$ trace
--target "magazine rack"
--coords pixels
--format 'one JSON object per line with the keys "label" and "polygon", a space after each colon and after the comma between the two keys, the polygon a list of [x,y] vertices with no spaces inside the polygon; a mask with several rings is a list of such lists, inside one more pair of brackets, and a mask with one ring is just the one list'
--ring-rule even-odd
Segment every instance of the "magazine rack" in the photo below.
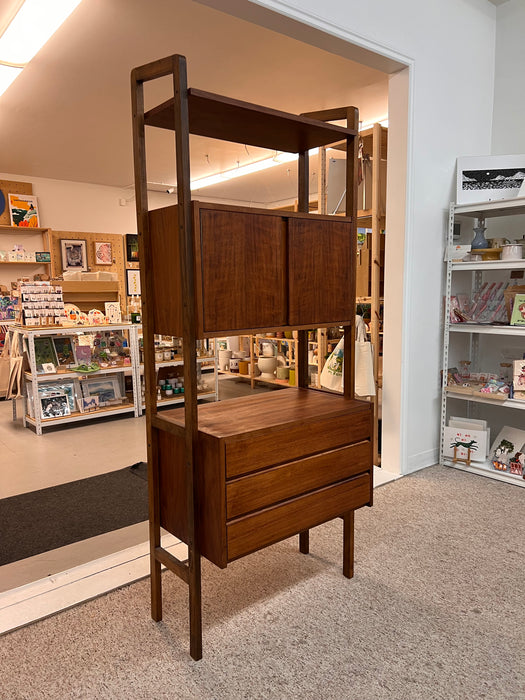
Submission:
{"label": "magazine rack", "polygon": [[[357,109],[347,108],[347,128],[187,88],[185,57],[176,55],[134,69],[131,76],[133,111],[135,179],[143,306],[150,517],[152,618],[162,619],[161,564],[175,573],[189,585],[190,653],[195,660],[202,657],[200,554],[221,567],[242,556],[299,533],[300,552],[308,553],[308,529],[332,519],[343,517],[343,574],[352,577],[354,509],[372,503],[372,417],[370,404],[353,399],[356,229]],[[190,202],[189,134],[198,135],[298,154],[298,213],[291,213]],[[298,388],[197,406],[196,375],[196,342],[198,338],[292,329],[298,329]],[[343,140],[347,146],[347,217],[308,215],[308,150]],[[344,396],[308,389],[307,328],[342,324],[345,333]],[[175,131],[178,205],[148,212],[145,146],[145,125]],[[185,408],[157,412],[153,338],[158,333],[183,337]],[[174,98],[148,111],[144,110],[143,83],[164,76],[173,78]],[[161,526],[188,545],[188,560],[180,561],[161,546]]]}

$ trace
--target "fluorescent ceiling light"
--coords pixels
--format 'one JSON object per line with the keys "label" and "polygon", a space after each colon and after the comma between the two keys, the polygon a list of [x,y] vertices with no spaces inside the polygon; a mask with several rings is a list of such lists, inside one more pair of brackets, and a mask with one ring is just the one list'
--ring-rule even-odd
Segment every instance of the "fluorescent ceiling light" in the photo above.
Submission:
{"label": "fluorescent ceiling light", "polygon": [[29,62],[79,4],[82,0],[26,0],[22,6],[0,38],[0,62],[12,64],[23,65]]}
{"label": "fluorescent ceiling light", "polygon": [[0,63],[0,95],[2,95],[21,72],[22,68],[15,67],[2,65]]}
{"label": "fluorescent ceiling light", "polygon": [[[209,176],[191,181],[191,189],[195,190],[212,185],[219,184],[232,179],[262,171],[275,166],[296,161],[299,154],[293,153],[277,152],[275,156],[251,163],[229,170]],[[319,149],[313,149],[309,152],[312,156],[317,153]]]}

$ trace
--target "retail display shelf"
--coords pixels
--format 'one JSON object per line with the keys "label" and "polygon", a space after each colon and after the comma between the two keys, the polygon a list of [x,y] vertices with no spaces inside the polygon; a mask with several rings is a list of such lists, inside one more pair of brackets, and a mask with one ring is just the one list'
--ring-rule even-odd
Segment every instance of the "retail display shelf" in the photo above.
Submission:
{"label": "retail display shelf", "polygon": [[50,265],[50,262],[41,262],[33,261],[21,260],[19,261],[0,261],[1,266],[2,265],[29,265],[33,266],[44,265]]}
{"label": "retail display shelf", "polygon": [[492,325],[488,324],[484,325],[480,324],[459,323],[457,324],[450,324],[450,332],[487,334],[502,335],[525,336],[525,327],[502,325]]}
{"label": "retail display shelf", "polygon": [[525,197],[517,197],[512,199],[480,202],[471,204],[455,205],[453,213],[457,216],[468,216],[472,218],[505,216],[525,214]]}
{"label": "retail display shelf", "polygon": [[[56,381],[61,379],[72,378],[84,379],[89,377],[98,376],[106,374],[113,374],[117,372],[122,372],[131,375],[133,370],[131,365],[102,368],[97,371],[85,373],[70,371],[60,372],[54,373],[38,374],[37,379],[39,383],[49,381]],[[31,372],[25,371],[25,381],[33,381]]]}
{"label": "retail display shelf", "polygon": [[514,270],[525,269],[525,259],[519,260],[500,260],[478,261],[470,261],[452,262],[452,270],[455,271],[466,270],[470,271],[497,270]]}
{"label": "retail display shelf", "polygon": [[[104,408],[100,408],[95,411],[83,413],[75,412],[62,417],[41,418],[41,424],[46,426],[87,420],[102,417],[106,417],[136,411],[132,402],[126,405]],[[26,413],[25,418],[26,423],[31,425],[37,427],[37,420]]]}
{"label": "retail display shelf", "polygon": [[525,401],[513,399],[502,400],[491,398],[489,393],[485,396],[481,396],[478,394],[471,394],[455,391],[451,388],[447,388],[446,391],[448,398],[458,399],[478,403],[492,404],[493,405],[505,408],[509,408],[525,410]]}
{"label": "retail display shelf", "polygon": [[443,458],[442,463],[443,465],[456,468],[465,471],[516,485],[521,487],[525,487],[525,479],[518,475],[511,474],[508,472],[501,472],[492,468],[489,462],[481,463],[483,462],[467,464],[460,462],[455,462],[451,459]]}
{"label": "retail display shelf", "polygon": [[[160,407],[169,405],[184,404],[184,394],[179,394],[171,398],[163,398],[157,401],[157,406]],[[217,400],[217,395],[215,391],[207,392],[198,392],[197,396],[197,400],[214,398],[213,399]],[[145,407],[144,403],[142,405],[142,411]]]}

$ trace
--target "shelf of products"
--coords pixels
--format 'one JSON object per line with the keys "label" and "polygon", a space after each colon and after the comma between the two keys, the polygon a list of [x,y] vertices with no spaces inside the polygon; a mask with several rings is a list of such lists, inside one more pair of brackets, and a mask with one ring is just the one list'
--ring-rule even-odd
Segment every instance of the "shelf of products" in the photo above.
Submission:
{"label": "shelf of products", "polygon": [[37,435],[41,435],[45,427],[123,413],[131,413],[136,416],[140,415],[137,328],[130,324],[117,325],[79,326],[29,329],[14,325],[9,328],[11,333],[17,333],[22,350],[27,352],[29,368],[24,374],[24,425],[34,426]]}
{"label": "shelf of products", "polygon": [[[157,407],[182,404],[184,400],[184,362],[181,338],[171,336],[155,335],[155,363],[157,398]],[[209,339],[198,343],[196,363],[197,363],[197,384],[198,400],[218,401],[218,378],[216,354]],[[140,357],[139,369],[141,393],[140,410],[143,411],[145,407],[145,393],[142,326],[138,325]]]}
{"label": "shelf of products", "polygon": [[[32,267],[35,272],[49,274],[51,262],[40,254],[45,253],[49,256],[49,228],[6,226],[0,226],[0,283],[10,284],[17,266],[20,271],[18,276],[25,276]],[[4,268],[8,273],[9,277],[1,276]]]}
{"label": "shelf of products", "polygon": [[[443,464],[525,487],[525,432],[522,412],[525,406],[525,325],[511,325],[515,294],[521,292],[525,270],[525,260],[454,261],[447,259],[442,381],[441,435],[440,460]],[[459,242],[454,237],[454,223],[468,221],[469,226],[462,226],[460,244],[470,245],[476,220],[525,215],[525,202],[521,200],[504,200],[485,204],[450,206],[447,251]]]}

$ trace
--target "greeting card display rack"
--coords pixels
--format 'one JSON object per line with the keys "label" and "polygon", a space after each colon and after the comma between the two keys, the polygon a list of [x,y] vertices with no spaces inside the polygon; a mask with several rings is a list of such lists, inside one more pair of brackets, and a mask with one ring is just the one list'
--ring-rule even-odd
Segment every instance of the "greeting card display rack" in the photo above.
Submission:
{"label": "greeting card display rack", "polygon": [[[357,109],[347,108],[347,128],[188,88],[185,57],[176,55],[134,69],[131,76],[135,178],[143,311],[150,512],[151,607],[153,620],[162,618],[161,564],[179,576],[189,586],[190,652],[194,660],[202,657],[201,582],[201,555],[222,568],[235,559],[297,534],[301,553],[309,552],[309,528],[339,517],[343,519],[343,575],[353,576],[354,509],[372,504],[372,415],[370,403],[354,400],[354,371],[357,156]],[[204,203],[190,200],[189,134],[298,154],[298,213]],[[197,406],[196,339],[272,332],[298,329],[297,388]],[[308,150],[343,140],[347,143],[347,217],[308,214]],[[149,211],[147,193],[145,125],[175,131],[177,190],[177,205]],[[341,325],[345,333],[344,396],[308,388],[308,329]],[[183,338],[185,407],[157,412],[154,334],[177,336]],[[173,78],[174,98],[144,112],[143,83],[166,76]],[[161,546],[161,526],[187,544],[188,560],[181,561]]]}

